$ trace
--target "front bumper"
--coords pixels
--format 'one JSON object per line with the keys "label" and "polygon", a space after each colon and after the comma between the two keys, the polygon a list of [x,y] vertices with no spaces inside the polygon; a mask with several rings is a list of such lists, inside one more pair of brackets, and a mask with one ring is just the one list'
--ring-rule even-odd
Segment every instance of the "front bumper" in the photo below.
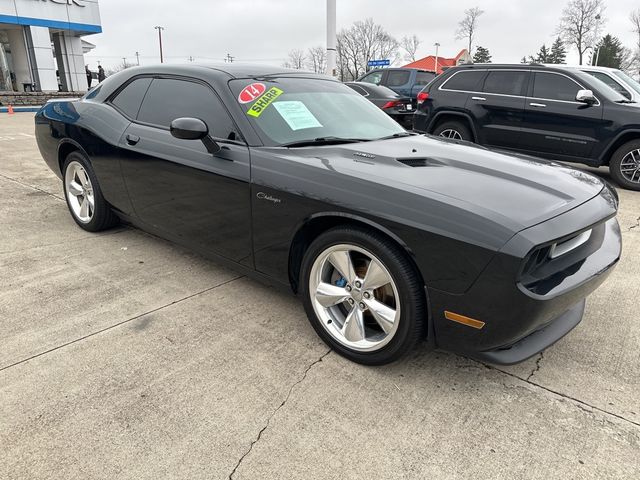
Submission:
{"label": "front bumper", "polygon": [[523,361],[537,354],[555,343],[567,334],[581,322],[584,313],[586,301],[582,300],[570,309],[541,328],[532,333],[510,346],[483,352],[478,352],[471,355],[475,358],[490,363],[502,365],[512,365]]}
{"label": "front bumper", "polygon": [[[569,212],[519,233],[498,252],[472,286],[463,294],[455,295],[433,289],[428,289],[436,346],[497,364],[511,364],[525,360],[559,340],[580,322],[584,309],[585,298],[604,282],[620,258],[621,250],[621,232],[615,216],[616,205],[605,189],[604,193]],[[539,246],[590,227],[600,232],[597,238],[598,245],[585,245],[583,254],[576,250],[578,260],[535,288],[526,287],[519,281],[527,256]],[[445,318],[445,310],[485,323],[481,328],[474,328]]]}

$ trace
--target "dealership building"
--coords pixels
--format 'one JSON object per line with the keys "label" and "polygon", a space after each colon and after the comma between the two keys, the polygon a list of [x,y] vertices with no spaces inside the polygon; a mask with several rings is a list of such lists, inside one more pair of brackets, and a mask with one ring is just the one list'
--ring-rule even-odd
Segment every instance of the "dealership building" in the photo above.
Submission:
{"label": "dealership building", "polygon": [[94,47],[82,37],[102,32],[98,0],[0,0],[0,92],[82,92],[87,90],[84,55]]}

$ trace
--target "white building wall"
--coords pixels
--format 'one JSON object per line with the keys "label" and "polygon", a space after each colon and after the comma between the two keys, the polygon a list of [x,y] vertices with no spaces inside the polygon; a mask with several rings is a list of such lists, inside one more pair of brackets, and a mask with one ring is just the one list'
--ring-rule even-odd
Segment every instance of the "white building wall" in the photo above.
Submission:
{"label": "white building wall", "polygon": [[16,77],[16,84],[19,91],[24,91],[24,85],[33,83],[30,70],[24,32],[22,28],[17,29],[7,30],[12,56],[13,70]]}
{"label": "white building wall", "polygon": [[36,84],[41,91],[58,91],[58,86],[53,53],[49,28],[29,26],[24,28],[28,37],[29,43],[28,47],[33,66],[35,65],[34,71]]}
{"label": "white building wall", "polygon": [[88,87],[85,70],[82,42],[80,37],[71,36],[64,33],[59,33],[54,35],[54,43],[59,72],[63,90],[77,92],[83,92],[87,91]]}

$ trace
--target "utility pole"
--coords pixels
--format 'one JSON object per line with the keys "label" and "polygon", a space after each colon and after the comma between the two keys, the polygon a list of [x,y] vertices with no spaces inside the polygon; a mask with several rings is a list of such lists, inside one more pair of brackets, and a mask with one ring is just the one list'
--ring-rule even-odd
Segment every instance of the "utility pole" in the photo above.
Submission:
{"label": "utility pole", "polygon": [[[599,32],[599,28],[601,17],[600,13],[599,14],[595,16],[596,22],[597,20],[596,27],[595,37],[597,41],[598,40]],[[596,51],[595,56],[595,64],[593,61],[593,56],[592,59],[592,65],[598,66],[598,62],[600,49],[600,45],[599,45]]]}
{"label": "utility pole", "polygon": [[327,68],[326,73],[333,77],[337,76],[337,56],[336,45],[337,41],[336,34],[336,0],[327,0],[327,55],[326,53],[327,61]]}
{"label": "utility pole", "polygon": [[165,28],[161,26],[155,26],[154,28],[158,30],[159,38],[160,58],[160,63],[164,63],[163,51],[162,36],[162,32]]}
{"label": "utility pole", "polygon": [[136,51],[135,54],[137,61],[137,66],[140,66],[140,56],[138,51]]}
{"label": "utility pole", "polygon": [[435,64],[435,73],[437,76],[438,72],[438,54],[440,45],[437,41],[434,45],[436,47]]}

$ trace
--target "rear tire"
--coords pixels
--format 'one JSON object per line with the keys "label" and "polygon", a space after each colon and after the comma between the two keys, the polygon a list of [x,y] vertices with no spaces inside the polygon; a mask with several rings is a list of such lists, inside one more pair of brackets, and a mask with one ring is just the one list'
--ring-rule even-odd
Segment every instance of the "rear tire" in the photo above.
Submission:
{"label": "rear tire", "polygon": [[473,137],[468,127],[463,122],[457,121],[446,121],[437,125],[437,126],[433,131],[433,135],[454,140],[461,140],[473,142]]}
{"label": "rear tire", "polygon": [[640,140],[632,140],[623,145],[615,152],[611,158],[609,166],[611,176],[615,180],[617,184],[626,189],[640,191]]}
{"label": "rear tire", "polygon": [[359,227],[337,227],[320,235],[309,247],[303,259],[301,271],[301,293],[305,310],[311,324],[323,341],[339,354],[355,362],[368,365],[381,365],[395,361],[411,350],[417,341],[426,337],[427,317],[427,304],[423,284],[415,268],[401,248],[386,237],[374,231]]}
{"label": "rear tire", "polygon": [[98,181],[89,161],[81,153],[76,151],[69,154],[66,158],[62,168],[63,182],[63,188],[67,205],[73,219],[82,229],[92,232],[98,232],[115,226],[119,219],[113,212],[110,206],[103,197]]}

